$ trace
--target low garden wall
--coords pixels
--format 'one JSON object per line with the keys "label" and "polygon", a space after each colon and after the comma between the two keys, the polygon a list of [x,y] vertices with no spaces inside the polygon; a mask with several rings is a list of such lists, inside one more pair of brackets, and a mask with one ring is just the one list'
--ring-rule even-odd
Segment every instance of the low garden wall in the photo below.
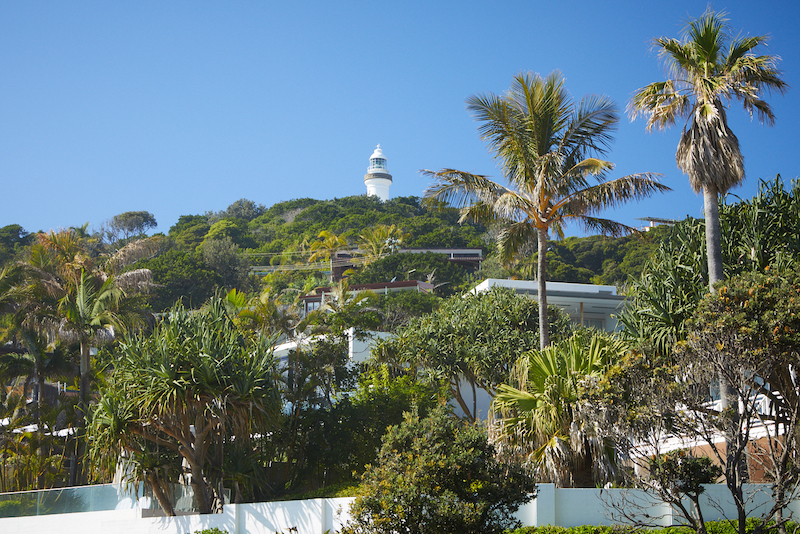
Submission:
{"label": "low garden wall", "polygon": [[[0,519],[0,531],[4,534],[29,534],[33,532],[57,532],[61,534],[189,534],[199,530],[217,528],[233,534],[269,534],[295,532],[299,534],[323,534],[328,531],[334,532],[349,519],[349,505],[353,498],[340,498],[228,505],[221,514],[200,515],[196,514],[177,517],[142,517],[148,511],[137,509],[114,510],[6,518]],[[520,509],[517,516],[526,526],[554,525],[563,526],[628,524],[621,516],[621,510],[644,519],[646,514],[655,525],[666,526],[680,524],[680,517],[666,505],[655,501],[641,491],[618,489],[578,489],[556,488],[551,484],[539,484],[538,497]],[[703,514],[708,521],[737,517],[725,485],[708,485],[704,494]],[[746,485],[750,515],[760,515],[760,511],[770,500],[770,485]],[[788,511],[800,517],[800,502],[794,501]]]}

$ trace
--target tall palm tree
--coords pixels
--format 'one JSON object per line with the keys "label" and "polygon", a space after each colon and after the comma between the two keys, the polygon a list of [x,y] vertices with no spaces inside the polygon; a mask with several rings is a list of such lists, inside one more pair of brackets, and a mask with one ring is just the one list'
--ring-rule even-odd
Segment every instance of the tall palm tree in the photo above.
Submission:
{"label": "tall palm tree", "polygon": [[[502,96],[490,94],[472,96],[467,101],[468,107],[481,125],[478,129],[501,164],[508,186],[504,186],[483,176],[450,169],[422,172],[436,180],[425,194],[434,205],[452,204],[461,209],[461,221],[470,220],[488,224],[499,220],[508,223],[498,236],[499,248],[505,260],[511,259],[522,246],[536,239],[538,243],[538,262],[540,342],[541,349],[549,345],[546,290],[546,243],[550,232],[563,237],[564,224],[573,219],[589,229],[617,235],[633,230],[625,225],[594,216],[600,211],[629,200],[641,198],[670,189],[657,182],[655,174],[643,173],[605,181],[605,174],[613,168],[613,163],[596,158],[605,152],[618,122],[618,113],[613,102],[602,96],[586,96],[576,105],[565,88],[561,73],[553,72],[547,78],[524,72],[516,76],[508,93]],[[589,177],[594,177],[598,183],[590,184]]]}
{"label": "tall palm tree", "polygon": [[630,106],[632,116],[647,115],[647,131],[654,128],[663,129],[676,123],[678,119],[687,118],[676,153],[677,166],[686,174],[693,189],[704,194],[707,257],[710,287],[724,278],[721,250],[718,197],[742,182],[745,176],[742,154],[736,137],[728,126],[725,105],[728,100],[739,99],[752,117],[754,110],[760,122],[774,123],[775,118],[769,104],[761,98],[763,91],[775,90],[782,93],[788,88],[776,67],[779,57],[772,55],[755,55],[754,50],[767,41],[767,36],[732,37],[724,14],[708,10],[700,18],[687,22],[681,40],[663,37],[655,39],[654,45],[666,63],[669,79],[650,84],[634,93]]}
{"label": "tall palm tree", "polygon": [[606,334],[597,333],[590,336],[585,332],[577,332],[572,337],[539,351],[530,351],[519,359],[514,370],[518,387],[501,384],[492,402],[493,421],[490,425],[490,433],[501,454],[531,463],[539,471],[540,480],[549,480],[562,487],[591,487],[614,480],[617,472],[615,446],[603,430],[602,423],[580,414],[579,391],[584,381],[601,378],[608,366],[616,362],[627,349],[625,344]]}
{"label": "tall palm tree", "polygon": [[61,328],[64,333],[71,333],[75,335],[80,345],[80,393],[79,408],[80,418],[85,417],[88,404],[90,361],[90,346],[96,335],[107,327],[120,327],[122,323],[115,311],[123,294],[114,284],[114,279],[110,278],[101,284],[93,277],[83,271],[78,284],[74,293],[67,293],[59,302],[59,310],[63,318]]}

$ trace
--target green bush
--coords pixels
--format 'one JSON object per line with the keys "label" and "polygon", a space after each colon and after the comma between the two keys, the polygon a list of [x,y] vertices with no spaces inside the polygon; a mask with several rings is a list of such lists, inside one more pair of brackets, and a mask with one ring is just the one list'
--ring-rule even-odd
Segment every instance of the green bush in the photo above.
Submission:
{"label": "green bush", "polygon": [[351,506],[352,519],[341,532],[349,534],[388,534],[400,532],[408,534],[436,534],[446,532],[465,534],[497,534],[520,523],[512,516],[521,504],[529,501],[535,488],[532,479],[521,467],[499,463],[494,456],[494,449],[489,443],[483,428],[473,425],[465,425],[457,420],[442,407],[438,407],[426,419],[420,419],[416,413],[407,415],[404,422],[386,433],[377,463],[364,474],[362,487],[364,491]]}

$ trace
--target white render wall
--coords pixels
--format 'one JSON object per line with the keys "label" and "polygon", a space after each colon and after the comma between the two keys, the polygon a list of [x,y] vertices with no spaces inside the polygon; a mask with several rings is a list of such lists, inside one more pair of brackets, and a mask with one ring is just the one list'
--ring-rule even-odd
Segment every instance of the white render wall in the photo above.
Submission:
{"label": "white render wall", "polygon": [[[191,534],[198,530],[215,527],[233,534],[266,534],[285,533],[295,526],[297,534],[323,534],[327,531],[336,532],[349,518],[349,508],[352,498],[337,498],[233,505],[226,505],[222,514],[192,515],[169,518],[155,518],[141,517],[141,510],[118,510],[0,519],[0,534],[28,534],[42,532],[51,532],[61,534]],[[538,497],[518,510],[517,517],[526,525],[535,526],[547,524],[565,526],[626,524],[624,520],[616,516],[612,504],[635,500],[642,505],[641,514],[647,513],[656,525],[666,526],[681,524],[681,518],[666,505],[655,501],[639,490],[612,489],[582,489],[556,488],[551,484],[538,484]],[[705,485],[703,513],[707,521],[723,519],[720,509],[728,519],[734,519],[736,515],[726,487],[721,484]],[[770,502],[770,486],[766,484],[751,484],[744,489],[750,500],[750,516],[758,516],[766,503]],[[796,518],[800,513],[800,502],[796,501],[788,509]],[[719,506],[710,506],[709,500],[714,500]]]}
{"label": "white render wall", "polygon": [[233,534],[273,534],[287,531],[295,526],[298,534],[323,534],[327,531],[336,532],[349,518],[349,505],[353,498],[339,498],[281,502],[225,505],[223,513],[203,515],[198,514],[175,517],[141,517],[141,510],[119,510],[48,515],[0,519],[0,533],[8,534],[55,533],[62,534],[191,534],[196,531],[215,527]]}

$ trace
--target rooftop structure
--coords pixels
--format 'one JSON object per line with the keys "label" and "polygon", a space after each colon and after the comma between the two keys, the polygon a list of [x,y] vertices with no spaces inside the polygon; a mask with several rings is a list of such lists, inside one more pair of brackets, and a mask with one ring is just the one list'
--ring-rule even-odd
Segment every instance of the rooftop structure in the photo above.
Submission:
{"label": "rooftop structure", "polygon": [[[616,317],[624,305],[625,297],[617,294],[617,288],[613,286],[559,282],[546,282],[547,296],[547,305],[554,305],[559,307],[567,313],[575,323],[585,326],[607,331],[615,331],[618,325]],[[473,289],[473,293],[486,291],[495,286],[506,287],[531,298],[538,298],[538,281],[531,280],[486,279]]]}

